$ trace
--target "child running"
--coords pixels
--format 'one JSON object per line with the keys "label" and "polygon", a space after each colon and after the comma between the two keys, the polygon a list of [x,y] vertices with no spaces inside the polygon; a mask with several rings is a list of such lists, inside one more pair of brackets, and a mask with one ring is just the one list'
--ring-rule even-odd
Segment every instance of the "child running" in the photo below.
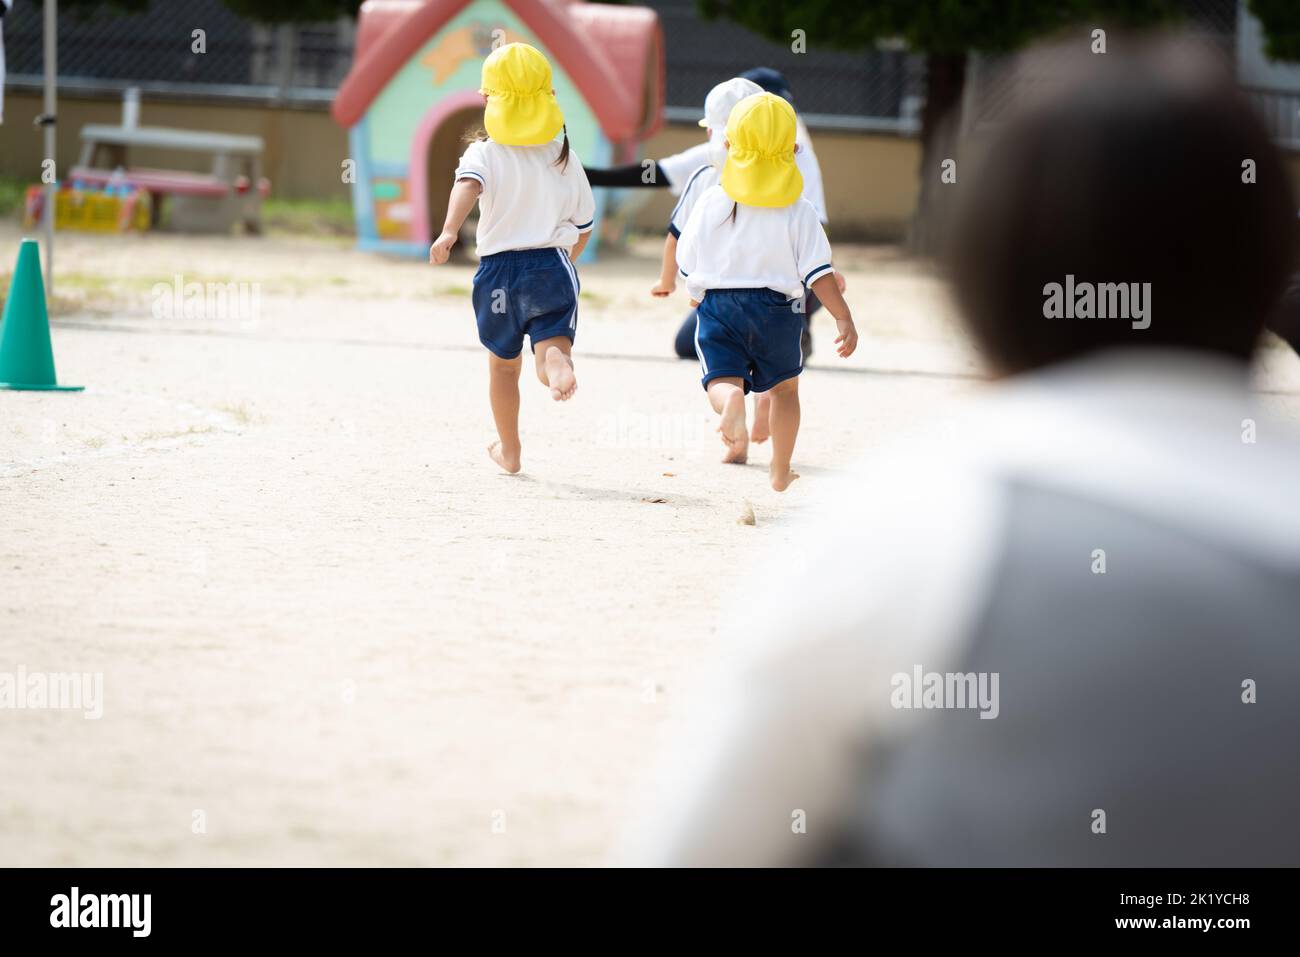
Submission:
{"label": "child running", "polygon": [[836,351],[842,358],[854,353],[858,337],[851,313],[835,281],[830,245],[813,206],[801,197],[802,177],[794,162],[796,117],[788,102],[768,92],[748,96],[733,107],[725,127],[726,159],[718,182],[698,199],[677,245],[677,262],[696,313],[695,345],[709,401],[720,417],[719,432],[727,449],[723,462],[745,463],[749,440],[744,396],[750,391],[771,392],[771,487],[782,492],[799,476],[790,467],[800,419],[798,377],[802,371],[802,316],[798,306],[805,284],[820,298],[837,323]]}
{"label": "child running", "polygon": [[667,297],[676,290],[677,267],[676,260],[677,244],[683,229],[700,197],[718,182],[727,154],[724,144],[726,123],[731,111],[741,100],[764,91],[755,82],[739,77],[735,77],[718,84],[711,89],[705,100],[705,116],[698,123],[706,129],[709,161],[693,170],[686,179],[679,199],[671,214],[664,244],[660,279],[651,290],[651,295],[657,298]]}
{"label": "child running", "polygon": [[490,457],[510,475],[521,470],[521,444],[518,427],[523,340],[526,334],[531,342],[538,377],[557,402],[571,399],[577,386],[571,351],[576,329],[580,283],[573,264],[584,249],[593,226],[594,199],[580,160],[571,150],[563,118],[552,87],[552,70],[546,58],[533,46],[515,42],[496,49],[483,62],[481,91],[486,100],[484,123],[487,135],[471,143],[459,161],[442,232],[430,248],[430,263],[444,264],[475,201],[481,204],[476,243],[480,262],[474,277],[472,298],[481,342],[489,350],[490,400],[499,440],[488,447]]}

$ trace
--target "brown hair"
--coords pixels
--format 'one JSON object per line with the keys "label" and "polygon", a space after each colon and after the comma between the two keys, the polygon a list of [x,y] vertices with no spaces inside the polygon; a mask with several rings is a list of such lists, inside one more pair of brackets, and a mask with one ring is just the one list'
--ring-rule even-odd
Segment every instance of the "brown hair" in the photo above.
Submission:
{"label": "brown hair", "polygon": [[[570,145],[567,133],[567,124],[562,126],[563,132],[563,139],[561,149],[555,163],[562,171],[567,169],[567,164],[570,154]],[[468,131],[463,138],[463,142],[469,143],[486,141],[489,137],[484,129],[480,128],[475,130]]]}
{"label": "brown hair", "polygon": [[567,124],[562,124],[563,136],[563,140],[561,150],[554,164],[559,166],[562,171],[566,169],[570,153],[570,145],[567,133]]}
{"label": "brown hair", "polygon": [[[1264,128],[1222,64],[1202,46],[1180,38],[1129,39],[1102,56],[1051,49],[1036,62],[1050,65],[1052,93],[999,130],[961,180],[958,207],[946,259],[966,324],[1000,372],[1022,372],[1107,347],[1188,347],[1247,359],[1295,261],[1295,200],[1283,161]],[[1067,275],[1092,283],[1150,283],[1149,329],[1122,320],[1047,318],[1045,304],[1049,284],[1065,284]],[[1256,173],[1253,182],[1246,179],[1247,160]]]}

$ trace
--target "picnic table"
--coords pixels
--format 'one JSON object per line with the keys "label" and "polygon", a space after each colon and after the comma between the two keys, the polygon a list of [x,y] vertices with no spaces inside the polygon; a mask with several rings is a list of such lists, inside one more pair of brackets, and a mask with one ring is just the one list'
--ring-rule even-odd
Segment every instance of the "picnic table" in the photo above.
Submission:
{"label": "picnic table", "polygon": [[[180,231],[223,232],[239,221],[251,232],[261,232],[260,202],[269,192],[269,183],[261,175],[262,141],[261,137],[176,128],[90,124],[81,129],[82,148],[78,165],[69,172],[69,179],[96,186],[125,185],[150,192],[155,224],[164,198],[169,202],[171,226]],[[212,171],[204,173],[130,166],[128,159],[131,149],[164,149],[210,154]]]}

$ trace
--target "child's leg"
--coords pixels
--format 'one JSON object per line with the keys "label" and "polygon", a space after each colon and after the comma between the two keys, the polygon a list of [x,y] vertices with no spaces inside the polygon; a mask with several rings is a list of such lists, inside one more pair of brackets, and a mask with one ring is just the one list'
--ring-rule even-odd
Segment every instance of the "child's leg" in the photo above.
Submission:
{"label": "child's leg", "polygon": [[552,398],[557,401],[565,401],[572,397],[576,389],[576,377],[571,356],[572,342],[565,336],[556,336],[534,343],[536,369],[539,380],[550,388]]}
{"label": "child's leg", "polygon": [[520,471],[521,446],[518,429],[518,417],[520,404],[519,381],[523,360],[518,356],[511,360],[502,359],[489,351],[490,389],[490,401],[499,439],[488,448],[491,458],[507,472],[513,474]]}
{"label": "child's leg", "polygon": [[769,438],[771,433],[770,421],[771,399],[770,392],[755,393],[754,422],[750,437],[751,441],[761,444]]}
{"label": "child's leg", "polygon": [[707,393],[712,407],[720,416],[719,432],[727,449],[722,462],[730,464],[744,464],[747,460],[748,434],[746,419],[744,380],[738,377],[719,377],[708,382]]}
{"label": "child's leg", "polygon": [[780,382],[770,390],[771,400],[771,432],[773,444],[773,453],[770,468],[771,486],[778,491],[783,491],[799,476],[789,468],[799,427],[801,411],[798,390],[798,376]]}

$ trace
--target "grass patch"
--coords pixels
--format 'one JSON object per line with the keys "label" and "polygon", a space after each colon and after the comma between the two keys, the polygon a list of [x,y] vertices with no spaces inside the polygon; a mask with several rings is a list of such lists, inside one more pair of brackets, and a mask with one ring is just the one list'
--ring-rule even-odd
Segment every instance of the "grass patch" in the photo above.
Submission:
{"label": "grass patch", "polygon": [[256,413],[248,404],[241,402],[227,402],[216,405],[217,410],[231,416],[239,425],[248,425],[263,421],[263,417]]}
{"label": "grass patch", "polygon": [[182,430],[152,431],[141,433],[135,439],[140,442],[163,441],[194,435],[204,435],[216,432],[215,427],[209,425],[203,426],[195,425]]}
{"label": "grass patch", "polygon": [[269,198],[262,203],[262,216],[263,228],[269,233],[316,236],[355,236],[355,225],[350,201],[342,199],[295,199]]}
{"label": "grass patch", "polygon": [[25,181],[15,177],[0,175],[0,217],[16,216],[21,213],[26,189],[29,184]]}

